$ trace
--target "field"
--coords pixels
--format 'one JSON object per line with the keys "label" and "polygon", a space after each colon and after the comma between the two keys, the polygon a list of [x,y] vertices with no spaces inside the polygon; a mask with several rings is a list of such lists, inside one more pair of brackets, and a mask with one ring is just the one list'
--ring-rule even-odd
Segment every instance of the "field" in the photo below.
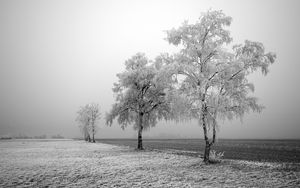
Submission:
{"label": "field", "polygon": [[170,150],[166,149],[162,150],[151,149],[140,152],[131,147],[125,146],[119,146],[101,143],[88,143],[78,140],[0,140],[0,187],[114,187],[226,187],[300,187],[300,163],[294,163],[256,162],[250,161],[225,159],[220,163],[212,165],[207,165],[203,164],[202,159],[198,157],[187,155],[178,155],[177,150]]}
{"label": "field", "polygon": [[[220,152],[224,152],[224,159],[232,159],[245,160],[265,162],[295,162],[300,163],[300,140],[257,140],[235,139],[219,139],[213,148],[213,150]],[[179,154],[189,155],[194,156],[198,156],[203,154],[204,148],[204,141],[200,139],[145,139],[143,142],[145,148],[149,149],[164,150],[171,150],[175,151]],[[99,142],[118,145],[123,145],[132,147],[136,147],[137,143],[136,139],[98,139]]]}

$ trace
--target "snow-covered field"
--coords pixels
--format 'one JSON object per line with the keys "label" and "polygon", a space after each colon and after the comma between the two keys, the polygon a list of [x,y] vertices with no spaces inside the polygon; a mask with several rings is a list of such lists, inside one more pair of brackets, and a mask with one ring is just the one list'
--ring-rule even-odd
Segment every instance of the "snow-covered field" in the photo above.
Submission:
{"label": "snow-covered field", "polygon": [[144,151],[140,152],[128,147],[122,147],[99,143],[85,143],[84,141],[66,140],[9,140],[5,141],[0,141],[0,187],[279,187],[283,186],[292,187],[300,187],[300,164],[298,163],[291,166],[286,164],[272,163],[258,163],[245,161],[229,160],[224,160],[221,164],[208,165],[202,164],[202,159],[183,155],[177,155],[171,152],[161,151]]}

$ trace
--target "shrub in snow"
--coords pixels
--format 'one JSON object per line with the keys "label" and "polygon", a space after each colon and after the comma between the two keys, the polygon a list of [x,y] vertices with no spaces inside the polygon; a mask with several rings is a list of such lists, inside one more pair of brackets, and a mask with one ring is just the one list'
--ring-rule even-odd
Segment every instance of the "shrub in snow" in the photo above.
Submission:
{"label": "shrub in snow", "polygon": [[213,163],[217,163],[221,162],[222,157],[224,156],[224,152],[219,152],[219,153],[214,150],[211,150],[210,153],[210,162]]}

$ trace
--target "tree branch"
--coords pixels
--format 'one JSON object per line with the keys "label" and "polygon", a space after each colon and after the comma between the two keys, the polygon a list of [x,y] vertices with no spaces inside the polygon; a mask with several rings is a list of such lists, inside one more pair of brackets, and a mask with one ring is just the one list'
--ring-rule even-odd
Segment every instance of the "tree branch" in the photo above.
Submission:
{"label": "tree branch", "polygon": [[158,102],[151,107],[150,108],[149,110],[148,110],[144,112],[147,113],[149,114],[149,113],[160,105],[164,103],[160,101]]}
{"label": "tree branch", "polygon": [[215,49],[214,51],[210,52],[209,54],[205,59],[203,63],[205,63],[213,57],[216,53]]}
{"label": "tree branch", "polygon": [[229,82],[231,80],[241,72],[244,70],[242,69],[240,69],[240,70],[233,74],[228,80]]}
{"label": "tree branch", "polygon": [[214,78],[215,75],[219,73],[217,70],[208,80],[210,81],[213,77]]}
{"label": "tree branch", "polygon": [[193,76],[195,75],[190,75],[190,74],[180,70],[179,72],[178,70],[178,74],[180,74],[185,75],[193,80],[196,86],[198,84],[198,80]]}

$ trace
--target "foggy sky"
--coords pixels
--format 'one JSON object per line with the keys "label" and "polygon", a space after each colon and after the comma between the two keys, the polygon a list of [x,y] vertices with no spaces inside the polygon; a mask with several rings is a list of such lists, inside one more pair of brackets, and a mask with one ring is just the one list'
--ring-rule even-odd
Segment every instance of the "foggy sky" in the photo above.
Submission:
{"label": "foggy sky", "polygon": [[[221,126],[218,134],[218,138],[300,138],[300,100],[298,96],[300,89],[300,77],[298,73],[300,69],[299,54],[300,34],[299,9],[300,1],[266,0],[225,1],[175,0],[161,1],[106,0],[100,1],[68,0],[0,0],[0,135],[15,135],[22,133],[32,136],[45,134],[49,135],[60,134],[70,138],[80,136],[79,128],[75,120],[77,111],[79,107],[91,102],[100,103],[102,116],[99,126],[98,138],[112,138],[119,137],[133,138],[137,135],[130,125],[124,132],[115,121],[111,128],[104,125],[104,116],[110,109],[114,101],[112,90],[113,83],[117,81],[116,74],[124,70],[124,61],[138,52],[145,52],[148,57],[153,58],[161,52],[174,52],[176,49],[168,44],[164,39],[166,35],[164,31],[180,25],[184,20],[195,21],[201,14],[209,9],[222,9],[226,15],[232,16],[233,20],[230,30],[235,43],[241,43],[246,39],[262,42],[265,46],[267,51],[274,51],[277,55],[277,61],[271,66],[269,75],[254,74],[251,78],[256,87],[255,95],[266,108],[262,113],[246,115],[242,124],[239,120],[228,122],[220,122]],[[176,124],[172,122],[161,122],[154,128],[143,134],[148,137],[202,138],[202,130],[195,121]]]}

